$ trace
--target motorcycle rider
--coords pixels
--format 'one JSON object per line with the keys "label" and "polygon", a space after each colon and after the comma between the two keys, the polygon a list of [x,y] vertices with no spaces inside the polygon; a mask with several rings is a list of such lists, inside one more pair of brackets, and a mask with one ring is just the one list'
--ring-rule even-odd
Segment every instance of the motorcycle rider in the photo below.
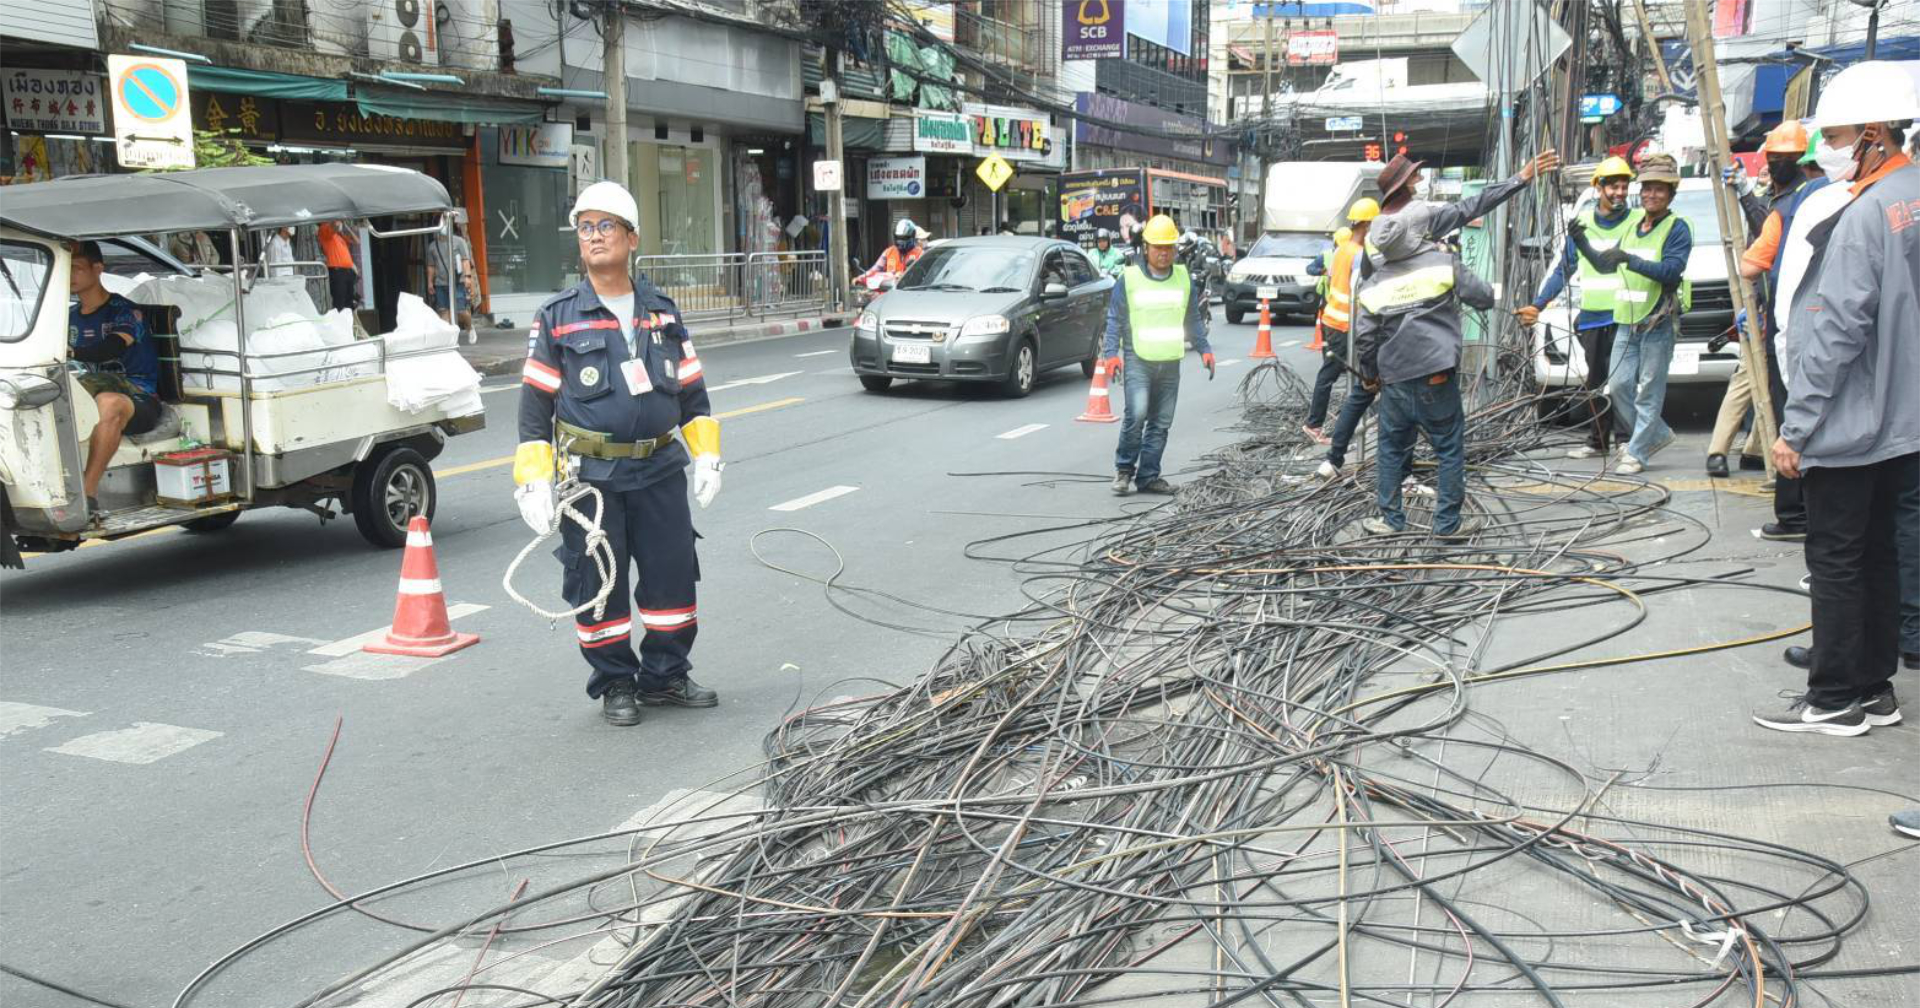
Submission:
{"label": "motorcycle rider", "polygon": [[1114,235],[1112,231],[1103,227],[1097,230],[1095,236],[1095,252],[1091,257],[1097,271],[1104,275],[1117,277],[1128,261],[1126,254],[1114,246]]}
{"label": "motorcycle rider", "polygon": [[895,225],[892,243],[875,262],[871,268],[855,278],[855,285],[865,285],[869,279],[884,274],[890,274],[896,279],[922,255],[922,249],[918,237],[919,229],[911,219],[903,219]]}

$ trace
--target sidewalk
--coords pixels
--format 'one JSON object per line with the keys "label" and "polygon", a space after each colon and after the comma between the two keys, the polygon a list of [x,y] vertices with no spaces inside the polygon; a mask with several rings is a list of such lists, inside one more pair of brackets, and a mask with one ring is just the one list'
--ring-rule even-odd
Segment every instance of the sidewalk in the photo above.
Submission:
{"label": "sidewalk", "polygon": [[[699,345],[709,347],[778,337],[849,325],[852,314],[816,314],[774,319],[744,320],[731,323],[690,323],[689,328]],[[485,377],[518,372],[528,354],[527,329],[525,323],[501,330],[476,321],[477,343],[460,345],[458,349],[465,360]]]}

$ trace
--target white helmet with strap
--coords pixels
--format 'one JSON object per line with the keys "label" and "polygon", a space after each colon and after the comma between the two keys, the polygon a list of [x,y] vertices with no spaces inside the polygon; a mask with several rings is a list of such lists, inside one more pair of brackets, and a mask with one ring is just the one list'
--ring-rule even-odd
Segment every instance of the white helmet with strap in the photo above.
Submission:
{"label": "white helmet with strap", "polygon": [[608,214],[625,222],[631,229],[638,230],[638,213],[636,201],[626,188],[613,181],[604,180],[595,182],[581,190],[569,217],[570,225],[577,226],[580,215],[587,211],[597,211]]}

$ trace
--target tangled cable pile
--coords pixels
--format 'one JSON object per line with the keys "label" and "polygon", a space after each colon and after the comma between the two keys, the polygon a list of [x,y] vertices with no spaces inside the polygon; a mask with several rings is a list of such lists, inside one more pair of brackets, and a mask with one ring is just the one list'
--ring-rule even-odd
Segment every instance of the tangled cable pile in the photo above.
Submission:
{"label": "tangled cable pile", "polygon": [[[1596,813],[1597,800],[1612,782],[1522,745],[1470,704],[1475,690],[1499,682],[1629,659],[1547,662],[1637,626],[1651,595],[1720,580],[1657,574],[1620,550],[1665,534],[1669,561],[1707,541],[1677,534],[1662,490],[1639,481],[1557,474],[1524,456],[1559,435],[1536,422],[1534,401],[1488,382],[1470,424],[1471,505],[1484,521],[1473,541],[1441,544],[1423,535],[1361,538],[1351,526],[1371,508],[1370,470],[1357,482],[1321,483],[1297,434],[1306,391],[1290,372],[1266,365],[1243,382],[1245,438],[1213,455],[1172,504],[1112,525],[1090,544],[1024,556],[1029,608],[971,631],[910,687],[800,711],[770,734],[758,808],[699,809],[634,834],[629,858],[435,932],[298,1004],[325,1005],[456,936],[501,930],[616,936],[589,978],[532,987],[490,982],[486,970],[444,992],[473,990],[510,1005],[957,1008],[1122,1005],[1569,1004],[1569,994],[1667,990],[1666,1004],[1799,1004],[1807,980],[1866,914],[1867,892],[1840,863],[1766,842]],[[1493,660],[1495,621],[1576,611],[1589,636]]]}

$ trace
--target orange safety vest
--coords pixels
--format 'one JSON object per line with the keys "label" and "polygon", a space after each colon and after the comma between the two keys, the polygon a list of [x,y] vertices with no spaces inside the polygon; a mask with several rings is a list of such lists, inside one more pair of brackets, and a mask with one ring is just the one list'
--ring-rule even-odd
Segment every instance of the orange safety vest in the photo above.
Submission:
{"label": "orange safety vest", "polygon": [[1360,253],[1363,247],[1361,243],[1349,240],[1337,249],[1330,267],[1326,301],[1320,313],[1320,321],[1323,326],[1343,333],[1349,331],[1352,302],[1350,284],[1354,257]]}
{"label": "orange safety vest", "polygon": [[896,246],[889,246],[883,255],[886,266],[886,272],[897,274],[904,273],[907,268],[920,257],[921,250],[917,245],[911,254],[903,255]]}

